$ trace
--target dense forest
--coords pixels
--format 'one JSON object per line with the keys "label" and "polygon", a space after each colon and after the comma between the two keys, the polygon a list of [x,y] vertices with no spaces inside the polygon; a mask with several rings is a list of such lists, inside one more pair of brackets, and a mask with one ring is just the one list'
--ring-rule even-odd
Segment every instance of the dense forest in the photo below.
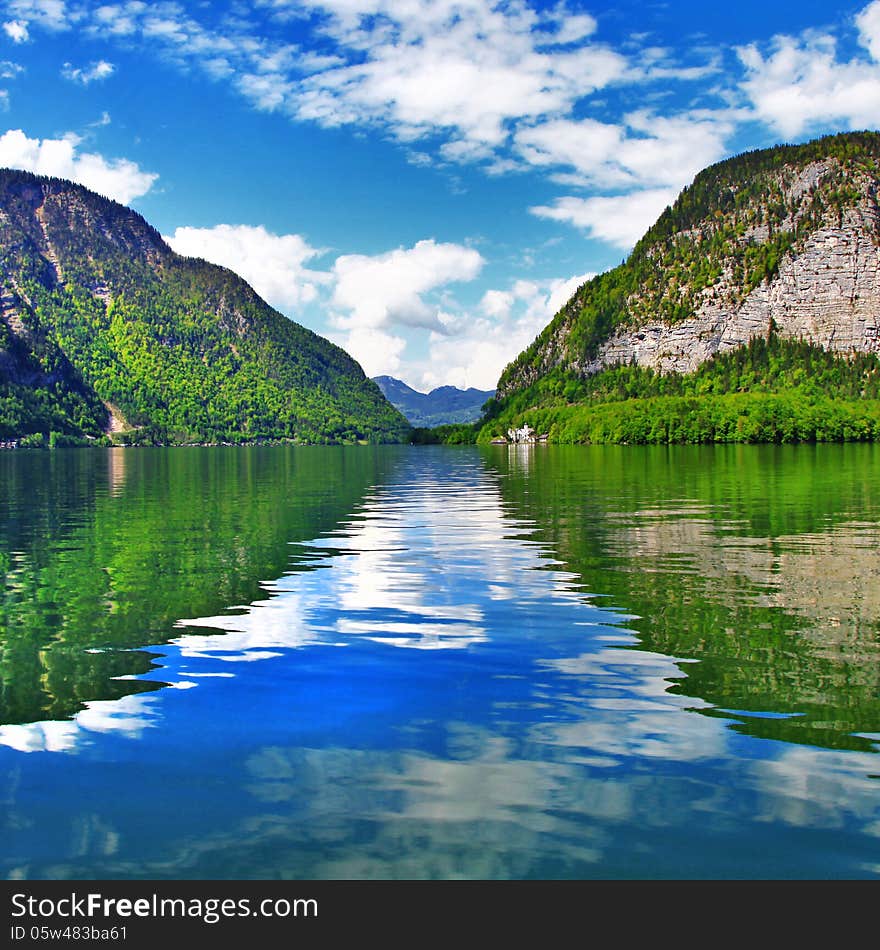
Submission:
{"label": "dense forest", "polygon": [[784,339],[774,333],[753,339],[748,345],[714,357],[692,374],[661,374],[635,365],[617,366],[585,378],[558,369],[507,400],[490,400],[485,417],[477,424],[416,431],[416,440],[424,442],[488,442],[505,434],[510,426],[526,424],[558,443],[627,443],[631,444],[868,441],[880,439],[880,358],[873,354],[858,354],[849,359],[802,341]]}
{"label": "dense forest", "polygon": [[244,442],[290,440],[303,443],[404,441],[411,427],[345,351],[273,310],[238,276],[224,268],[174,254],[155,230],[134,212],[72,183],[4,170],[0,174],[0,279],[3,291],[0,325],[0,439],[20,439],[27,443],[112,439],[127,443]]}

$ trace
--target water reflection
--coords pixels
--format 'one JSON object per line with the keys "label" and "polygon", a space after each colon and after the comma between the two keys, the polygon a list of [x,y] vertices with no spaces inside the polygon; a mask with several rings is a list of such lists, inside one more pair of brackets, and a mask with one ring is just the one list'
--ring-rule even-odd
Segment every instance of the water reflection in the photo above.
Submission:
{"label": "water reflection", "polygon": [[[507,516],[502,508],[496,484],[472,458],[451,472],[438,466],[437,473],[412,464],[399,470],[394,484],[367,495],[352,518],[342,522],[331,534],[294,547],[294,569],[279,580],[263,584],[267,597],[223,615],[180,620],[187,633],[177,643],[189,657],[215,654],[218,658],[237,661],[275,655],[270,651],[319,643],[347,643],[349,637],[361,637],[392,646],[426,650],[461,649],[488,639],[487,602],[515,601],[521,610],[540,609],[546,598],[576,603],[579,595],[565,585],[570,578],[562,572],[540,573],[536,568],[549,566],[550,556],[530,539],[534,526]],[[332,570],[332,579],[319,572],[304,575],[297,570],[300,563]],[[194,626],[223,630],[223,635],[193,636]]]}
{"label": "water reflection", "polygon": [[[872,558],[873,522],[853,520],[846,504],[822,526],[811,519],[761,538],[741,508],[689,491],[686,478],[630,493],[625,478],[614,485],[573,464],[546,481],[557,456],[532,451],[528,458],[426,449],[398,455],[348,509],[285,548],[285,568],[237,606],[178,618],[135,682],[160,691],[86,701],[71,718],[2,725],[4,868],[8,876],[180,878],[862,877],[880,874],[876,703],[871,670],[852,673],[852,691],[839,692],[839,677],[870,650],[871,592],[847,613],[847,595],[836,592],[820,606],[802,593],[846,574],[840,556]],[[837,617],[846,633],[836,644],[815,634],[823,618]],[[35,789],[64,779],[65,799],[48,803]],[[778,741],[791,734],[825,742]]]}
{"label": "water reflection", "polygon": [[125,448],[117,447],[108,450],[108,464],[107,469],[109,493],[114,496],[118,496],[122,494],[125,488],[127,459],[131,456],[131,452]]}
{"label": "water reflection", "polygon": [[639,617],[631,622],[643,648],[670,656],[696,659],[672,690],[704,700],[703,714],[727,716],[726,709],[740,712],[734,728],[761,737],[867,751],[874,746],[864,735],[880,732],[880,535],[880,445],[820,447],[668,447],[653,449],[580,449],[547,451],[525,479],[500,452],[487,459],[498,474],[505,503],[520,517],[534,518],[540,536],[587,589],[603,591],[609,603],[623,605]]}
{"label": "water reflection", "polygon": [[[0,744],[20,752],[70,752],[79,751],[83,742],[94,738],[101,733],[119,733],[131,739],[140,739],[145,729],[157,724],[161,717],[156,695],[128,695],[116,700],[103,700],[88,702],[70,721],[46,721],[23,724],[9,724],[0,726]],[[189,689],[197,685],[189,680],[176,683],[161,683],[165,688]]]}
{"label": "water reflection", "polygon": [[290,542],[309,540],[336,525],[395,462],[396,451],[364,449],[217,449],[212,451],[135,449],[0,453],[0,725],[70,719],[87,703],[157,688],[137,678],[150,672],[155,656],[137,649],[174,638],[176,621],[194,611],[207,616],[231,604],[254,601],[260,592],[260,581],[280,576],[289,566]]}

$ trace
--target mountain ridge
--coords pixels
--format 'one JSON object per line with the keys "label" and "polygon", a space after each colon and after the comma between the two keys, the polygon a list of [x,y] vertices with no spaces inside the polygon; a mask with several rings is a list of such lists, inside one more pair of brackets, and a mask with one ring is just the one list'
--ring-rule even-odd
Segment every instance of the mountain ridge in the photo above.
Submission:
{"label": "mountain ridge", "polygon": [[[527,388],[554,368],[586,377],[610,366],[631,362],[663,372],[691,372],[710,357],[768,332],[771,318],[781,336],[804,339],[840,351],[878,352],[878,314],[880,307],[880,206],[876,197],[880,180],[880,134],[865,132],[827,136],[802,145],[777,146],[732,157],[702,171],[646,233],[623,264],[582,285],[532,344],[505,368],[497,385],[500,399]],[[848,299],[848,326],[841,332]]]}
{"label": "mountain ridge", "polygon": [[496,394],[494,390],[485,391],[470,387],[464,390],[457,387],[447,385],[434,388],[427,394],[414,389],[401,380],[388,375],[371,377],[392,404],[402,413],[413,426],[424,427],[463,424],[477,421],[480,417],[482,406]]}
{"label": "mountain ridge", "polygon": [[71,182],[3,168],[0,172],[0,437],[57,433],[69,437],[99,438],[114,429],[124,429],[122,441],[170,442],[291,440],[304,442],[403,441],[410,427],[348,353],[268,306],[246,281],[228,269],[176,254],[140,214]]}
{"label": "mountain ridge", "polygon": [[509,430],[545,432],[551,442],[667,444],[677,442],[783,442],[880,440],[880,133],[859,131],[744,153],[704,169],[660,216],[621,265],[584,283],[534,340],[502,371],[497,396],[469,436],[483,442],[507,440]]}

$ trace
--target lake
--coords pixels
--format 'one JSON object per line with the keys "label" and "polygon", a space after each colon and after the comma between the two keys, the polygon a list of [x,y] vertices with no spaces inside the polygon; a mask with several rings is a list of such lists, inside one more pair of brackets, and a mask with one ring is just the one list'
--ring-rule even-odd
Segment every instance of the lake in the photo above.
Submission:
{"label": "lake", "polygon": [[880,445],[685,447],[253,447],[0,452],[0,566],[5,581],[0,613],[0,822],[0,877],[19,879],[696,879],[878,878],[880,864]]}

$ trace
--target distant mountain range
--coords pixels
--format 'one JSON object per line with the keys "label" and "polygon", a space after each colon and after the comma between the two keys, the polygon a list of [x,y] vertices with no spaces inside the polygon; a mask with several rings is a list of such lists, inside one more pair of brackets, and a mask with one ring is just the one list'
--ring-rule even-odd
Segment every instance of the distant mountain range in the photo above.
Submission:
{"label": "distant mountain range", "polygon": [[426,394],[415,390],[400,380],[390,376],[385,375],[372,378],[389,402],[404,415],[414,427],[428,427],[473,422],[480,418],[482,405],[495,394],[494,390],[486,391],[470,388],[464,390],[451,386],[438,387]]}

